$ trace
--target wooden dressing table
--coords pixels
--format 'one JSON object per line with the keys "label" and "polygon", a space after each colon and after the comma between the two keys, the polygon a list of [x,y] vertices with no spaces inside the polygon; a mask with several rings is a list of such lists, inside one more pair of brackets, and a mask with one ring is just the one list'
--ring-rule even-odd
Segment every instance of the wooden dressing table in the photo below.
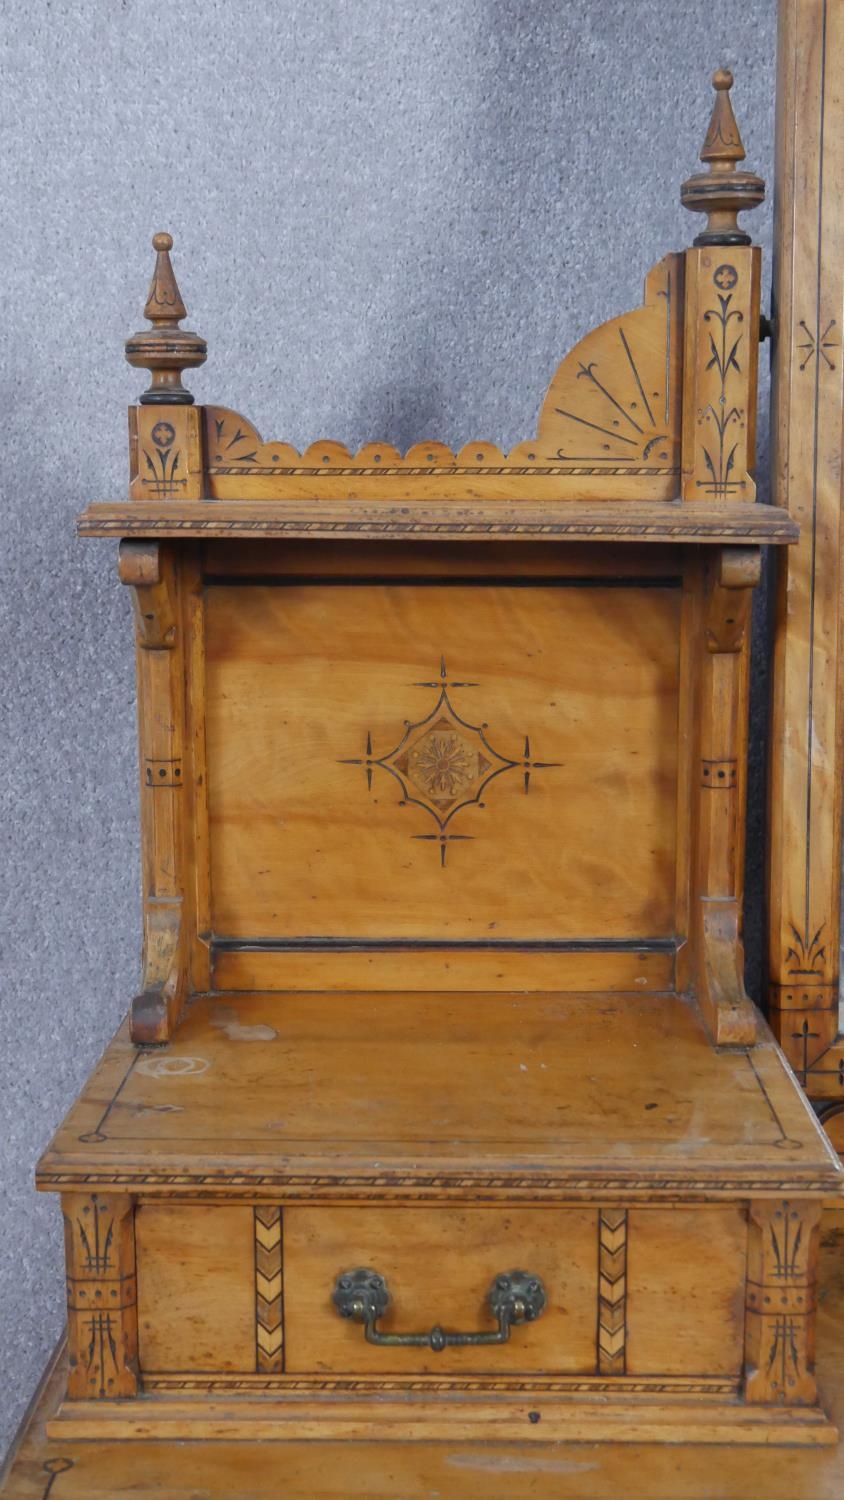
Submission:
{"label": "wooden dressing table", "polygon": [[418,443],[405,457],[385,444],[314,443],[303,456],[225,407],[196,407],[180,379],[207,351],[190,331],[162,234],[143,331],[126,344],[129,361],[153,374],[130,418],[130,498],[88,507],[80,534],[121,538],[120,575],[134,597],[138,660],[145,946],[142,992],[39,1166],[39,1187],[61,1193],[66,1227],[70,1358],[67,1396],[50,1430],[67,1438],[366,1437],[833,1443],[814,1382],[814,1295],[820,1203],[840,1190],[841,1169],[742,981],[741,916],[750,604],[763,546],[793,543],[798,530],[786,512],[755,503],[754,459],[761,258],[735,217],[762,200],[762,181],[744,170],[726,74],[720,74],[700,172],[683,185],[683,203],[708,217],[693,249],[668,255],[648,274],[643,305],[589,333],[553,375],[535,435],[505,455],[490,443]]}

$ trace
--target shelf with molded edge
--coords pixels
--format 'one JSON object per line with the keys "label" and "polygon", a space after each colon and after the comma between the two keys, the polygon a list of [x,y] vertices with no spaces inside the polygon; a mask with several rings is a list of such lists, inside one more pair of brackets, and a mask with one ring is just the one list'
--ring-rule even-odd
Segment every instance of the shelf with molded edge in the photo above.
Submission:
{"label": "shelf with molded edge", "polygon": [[684,542],[710,544],[788,544],[798,540],[799,526],[785,510],[757,503],[606,502],[477,500],[469,503],[418,500],[359,502],[351,498],[341,501],[308,502],[295,500],[235,501],[100,502],[89,505],[77,522],[82,537],[131,536],[135,537],[270,538],[426,539],[527,541],[540,537],[572,541]]}

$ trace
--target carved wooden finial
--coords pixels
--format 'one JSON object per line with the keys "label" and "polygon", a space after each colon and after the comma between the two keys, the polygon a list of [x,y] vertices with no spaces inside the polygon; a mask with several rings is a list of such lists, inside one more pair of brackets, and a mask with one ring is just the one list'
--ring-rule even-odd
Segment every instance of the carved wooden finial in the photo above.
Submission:
{"label": "carved wooden finial", "polygon": [[736,170],[735,164],[744,160],[745,151],[729,97],[734,75],[727,69],[719,69],[713,75],[712,82],[716,96],[700,159],[708,165],[709,171],[697,173],[684,182],[681,189],[681,203],[690,210],[707,214],[707,227],[694,241],[695,246],[751,244],[750,235],[738,225],[737,215],[741,210],[755,207],[764,200],[765,182],[755,174]]}
{"label": "carved wooden finial", "polygon": [[180,383],[183,369],[200,366],[207,357],[207,344],[197,333],[178,327],[186,312],[169,256],[174,241],[167,232],[153,235],[152,244],[157,253],[153,276],[143,315],[153,324],[152,328],[135,333],[125,344],[126,359],[132,366],[149,370],[152,376],[151,385],[140,397],[141,404],[193,404],[194,396]]}

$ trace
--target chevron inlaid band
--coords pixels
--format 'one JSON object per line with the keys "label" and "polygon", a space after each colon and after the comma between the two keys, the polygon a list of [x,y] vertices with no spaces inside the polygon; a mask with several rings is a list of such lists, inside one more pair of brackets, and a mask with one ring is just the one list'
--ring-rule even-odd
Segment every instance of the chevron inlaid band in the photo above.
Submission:
{"label": "chevron inlaid band", "polygon": [[272,1206],[263,1206],[254,1208],[255,1289],[256,1374],[276,1374],[283,1372],[282,1257],[282,1223],[281,1208]]}
{"label": "chevron inlaid band", "polygon": [[626,1302],[627,1280],[627,1211],[618,1209],[603,1209],[599,1215],[599,1267],[597,1350],[598,1373],[621,1375],[626,1374]]}

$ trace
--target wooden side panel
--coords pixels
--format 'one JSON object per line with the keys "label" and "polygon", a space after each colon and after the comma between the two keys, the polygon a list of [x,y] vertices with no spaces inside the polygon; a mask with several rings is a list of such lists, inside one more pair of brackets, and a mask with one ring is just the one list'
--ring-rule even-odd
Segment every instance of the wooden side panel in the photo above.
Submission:
{"label": "wooden side panel", "polygon": [[248,1372],[256,1369],[255,1235],[252,1208],[247,1205],[203,1207],[186,1204],[140,1204],[136,1214],[139,1347],[141,1371],[213,1371]]}
{"label": "wooden side panel", "polygon": [[839,82],[844,62],[844,8],[817,0],[781,0],[779,45],[774,380],[772,419],[774,496],[801,524],[801,540],[780,559],[771,750],[770,951],[771,1019],[782,1046],[812,1098],[844,1097],[844,1044],[839,1036],[839,976],[842,782],[844,778],[844,658],[841,430],[844,393],[841,309],[844,302],[844,99]]}
{"label": "wooden side panel", "polygon": [[667,1370],[676,1375],[739,1375],[742,1366],[744,1321],[743,1288],[747,1247],[747,1222],[740,1205],[728,1204],[719,1207],[666,1210],[632,1208],[628,1215],[627,1284],[627,1373],[632,1376]]}
{"label": "wooden side panel", "polygon": [[[597,1213],[592,1209],[380,1209],[370,1208],[312,1209],[296,1207],[285,1211],[286,1369],[291,1373],[330,1371],[373,1375],[513,1371],[544,1373],[590,1373],[595,1367]],[[453,1331],[494,1330],[495,1323],[484,1303],[495,1276],[518,1267],[543,1279],[549,1303],[539,1320],[517,1328],[506,1346],[443,1350],[372,1347],[365,1342],[362,1327],[340,1317],[330,1299],[336,1276],[359,1266],[371,1267],[385,1276],[394,1302],[379,1324],[385,1332],[429,1330],[436,1322]]]}
{"label": "wooden side panel", "polygon": [[321,584],[214,585],[207,588],[207,734],[214,933],[224,939],[473,941],[486,948],[497,942],[669,939],[675,932],[680,588],[668,578],[659,583],[509,585]]}

